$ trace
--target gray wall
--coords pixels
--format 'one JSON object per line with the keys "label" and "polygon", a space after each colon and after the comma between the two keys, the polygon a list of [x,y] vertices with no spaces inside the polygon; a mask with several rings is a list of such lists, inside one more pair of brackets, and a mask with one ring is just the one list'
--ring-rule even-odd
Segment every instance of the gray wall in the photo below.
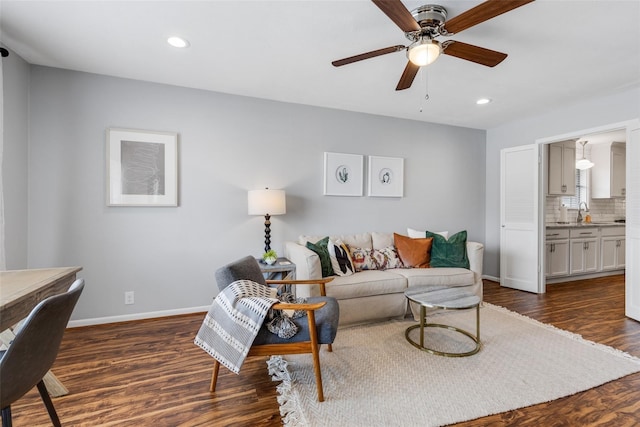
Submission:
{"label": "gray wall", "polygon": [[24,269],[28,266],[27,255],[27,214],[28,210],[27,199],[27,192],[28,176],[27,172],[28,156],[28,99],[30,67],[24,60],[11,51],[9,56],[1,59],[3,70],[3,116],[4,127],[3,162],[2,166],[4,198],[6,265],[7,269]]}
{"label": "gray wall", "polygon": [[[500,149],[535,143],[536,140],[640,118],[640,88],[636,87],[612,94],[596,96],[588,101],[561,108],[550,109],[543,114],[507,124],[487,131],[486,176],[486,226],[484,264],[484,273],[490,276],[499,277],[500,266],[499,259],[500,231]],[[634,164],[632,159],[628,159],[628,164]],[[638,164],[637,158],[634,165]]]}
{"label": "gray wall", "polygon": [[[471,240],[484,241],[485,213],[485,131],[475,130],[255,99],[36,66],[31,68],[30,98],[29,215],[28,259],[30,268],[80,264],[87,286],[73,318],[84,319],[207,306],[216,293],[213,276],[216,267],[246,254],[260,255],[263,245],[263,218],[247,216],[247,190],[267,187],[287,190],[287,215],[272,218],[272,247],[281,252],[283,242],[304,233],[324,234],[375,231],[405,232],[407,227],[455,231],[467,229]],[[176,208],[106,207],[105,202],[105,129],[115,127],[179,132],[180,138],[180,206]],[[405,158],[405,197],[400,199],[322,196],[323,155],[325,151],[400,157]],[[135,290],[136,304],[124,306],[123,292]]]}

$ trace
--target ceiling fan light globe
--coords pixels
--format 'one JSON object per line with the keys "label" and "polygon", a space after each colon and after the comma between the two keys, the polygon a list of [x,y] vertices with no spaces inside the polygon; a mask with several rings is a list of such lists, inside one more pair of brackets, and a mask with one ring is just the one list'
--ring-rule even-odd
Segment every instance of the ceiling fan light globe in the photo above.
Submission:
{"label": "ceiling fan light globe", "polygon": [[590,168],[594,166],[594,163],[585,158],[582,158],[576,162],[576,169],[583,170],[589,169]]}
{"label": "ceiling fan light globe", "polygon": [[408,59],[414,64],[418,66],[425,66],[434,62],[439,56],[442,50],[440,44],[436,41],[428,39],[423,39],[409,47],[407,54]]}

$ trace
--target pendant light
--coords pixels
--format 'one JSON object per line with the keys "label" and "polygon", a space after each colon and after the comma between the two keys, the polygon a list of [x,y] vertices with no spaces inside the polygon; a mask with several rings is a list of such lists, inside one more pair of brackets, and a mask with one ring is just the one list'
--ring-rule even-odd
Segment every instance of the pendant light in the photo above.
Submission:
{"label": "pendant light", "polygon": [[582,158],[576,162],[576,168],[580,170],[585,170],[590,168],[594,166],[594,163],[589,160],[585,158],[585,145],[589,142],[587,141],[579,141],[579,142],[582,146]]}

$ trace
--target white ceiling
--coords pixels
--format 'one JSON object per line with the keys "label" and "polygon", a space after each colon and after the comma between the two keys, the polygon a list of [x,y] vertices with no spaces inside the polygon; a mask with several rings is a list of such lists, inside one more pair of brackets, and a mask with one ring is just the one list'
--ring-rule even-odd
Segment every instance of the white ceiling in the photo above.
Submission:
{"label": "white ceiling", "polygon": [[[30,1],[0,0],[0,41],[30,63],[240,95],[483,129],[487,129],[523,117],[539,114],[549,109],[640,84],[640,1],[538,0],[455,35],[450,38],[510,54],[507,59],[493,69],[445,55],[429,67],[425,76],[419,73],[411,89],[399,92],[394,90],[407,60],[402,51],[338,68],[331,66],[333,60],[397,44],[409,44],[401,30],[369,0],[333,1]],[[439,0],[452,18],[482,1]],[[180,51],[164,42],[170,35],[184,36],[192,46]],[[494,102],[484,106],[475,105],[476,98],[489,97]],[[403,1],[410,10],[429,1]],[[430,100],[423,100],[428,88]]]}

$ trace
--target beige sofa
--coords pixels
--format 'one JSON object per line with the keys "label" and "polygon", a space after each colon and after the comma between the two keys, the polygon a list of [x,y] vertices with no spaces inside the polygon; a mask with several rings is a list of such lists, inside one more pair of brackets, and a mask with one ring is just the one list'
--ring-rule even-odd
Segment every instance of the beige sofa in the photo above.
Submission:
{"label": "beige sofa", "polygon": [[[421,285],[433,286],[435,290],[451,286],[464,286],[482,298],[482,284],[483,244],[468,241],[466,245],[470,268],[416,268],[360,271],[348,276],[334,276],[334,280],[326,285],[326,294],[337,299],[340,307],[340,326],[386,319],[404,317],[410,307],[415,317],[417,313],[416,307],[409,306],[403,291],[410,287]],[[326,236],[303,236],[299,236],[299,242],[285,242],[285,256],[296,265],[296,279],[313,279],[322,277],[319,255],[305,246],[307,241],[314,243]],[[361,234],[330,236],[331,240],[339,239],[350,247],[373,249],[382,249],[394,244],[393,233],[366,232]],[[296,290],[298,297],[318,296],[318,289],[311,287]]]}

